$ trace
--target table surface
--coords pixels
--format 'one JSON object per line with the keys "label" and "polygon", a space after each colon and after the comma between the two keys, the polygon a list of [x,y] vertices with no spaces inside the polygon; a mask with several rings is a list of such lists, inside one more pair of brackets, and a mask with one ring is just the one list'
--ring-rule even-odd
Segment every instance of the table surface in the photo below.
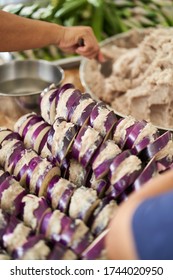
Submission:
{"label": "table surface", "polygon": [[[65,73],[65,77],[63,81],[63,84],[68,83],[72,83],[76,86],[75,87],[79,89],[80,89],[83,93],[84,89],[80,81],[79,72],[79,68],[74,68],[70,69],[64,70]],[[11,129],[13,129],[14,123],[15,123],[17,119],[14,118],[14,116],[10,117],[8,117],[4,114],[0,112],[0,126],[7,127]],[[1,103],[0,105],[1,107]]]}

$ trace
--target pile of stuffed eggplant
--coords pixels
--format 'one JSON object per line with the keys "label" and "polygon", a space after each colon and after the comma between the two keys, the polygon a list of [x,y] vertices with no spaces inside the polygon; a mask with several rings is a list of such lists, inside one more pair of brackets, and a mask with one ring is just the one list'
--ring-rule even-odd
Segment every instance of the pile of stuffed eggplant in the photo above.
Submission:
{"label": "pile of stuffed eggplant", "polygon": [[83,93],[72,84],[64,84],[63,86],[43,91],[40,97],[40,109],[41,115],[30,113],[21,117],[15,124],[14,131],[4,127],[0,128],[0,259],[107,259],[105,245],[105,240],[108,226],[118,207],[121,202],[128,199],[130,193],[142,187],[149,180],[155,176],[161,176],[160,174],[173,166],[173,143],[171,131],[167,131],[163,133],[150,123],[136,120],[130,116],[119,118],[114,111],[102,102],[97,102],[87,93]]}

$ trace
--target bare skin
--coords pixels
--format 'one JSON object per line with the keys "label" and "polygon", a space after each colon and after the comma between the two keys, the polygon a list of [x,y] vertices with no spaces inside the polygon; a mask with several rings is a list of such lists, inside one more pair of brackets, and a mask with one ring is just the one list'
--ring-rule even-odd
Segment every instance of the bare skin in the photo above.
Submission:
{"label": "bare skin", "polygon": [[112,221],[110,225],[110,229],[107,237],[106,244],[108,252],[109,259],[138,259],[137,253],[135,249],[135,243],[133,237],[131,226],[131,223],[134,212],[140,203],[146,199],[164,193],[173,189],[173,171],[171,170],[153,179],[148,182],[138,191],[133,193],[126,202],[123,202],[119,208],[116,215]]}
{"label": "bare skin", "polygon": [[[97,57],[100,61],[103,58],[100,52],[98,43],[91,28],[83,26],[71,27],[65,27],[52,23],[36,20],[28,19],[12,14],[0,10],[0,49],[1,52],[9,51],[18,51],[30,49],[39,48],[50,45],[54,45],[56,46],[65,52],[72,53],[76,53],[91,59]],[[79,46],[78,42],[82,38],[84,42],[84,46]]]}

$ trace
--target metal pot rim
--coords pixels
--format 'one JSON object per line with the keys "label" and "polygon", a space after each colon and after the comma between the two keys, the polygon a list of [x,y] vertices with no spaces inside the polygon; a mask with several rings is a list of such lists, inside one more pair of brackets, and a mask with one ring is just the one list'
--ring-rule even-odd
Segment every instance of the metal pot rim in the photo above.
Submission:
{"label": "metal pot rim", "polygon": [[[58,86],[62,81],[64,78],[64,71],[62,67],[54,62],[50,62],[45,60],[40,60],[42,59],[36,60],[28,59],[26,60],[13,60],[9,62],[6,62],[0,65],[0,69],[7,67],[11,67],[13,65],[18,64],[16,65],[25,64],[35,64],[35,66],[39,65],[39,63],[42,67],[47,66],[56,67],[58,72],[60,76],[60,80],[55,84],[56,83],[52,83],[54,86]],[[14,93],[12,94],[8,93],[4,93],[0,91],[0,96],[16,97],[29,96],[37,95],[41,93],[43,91],[30,92],[23,94],[23,95],[19,93]],[[50,81],[50,86],[51,84],[51,82]],[[9,81],[11,81],[10,79]],[[44,82],[44,79],[43,80]]]}

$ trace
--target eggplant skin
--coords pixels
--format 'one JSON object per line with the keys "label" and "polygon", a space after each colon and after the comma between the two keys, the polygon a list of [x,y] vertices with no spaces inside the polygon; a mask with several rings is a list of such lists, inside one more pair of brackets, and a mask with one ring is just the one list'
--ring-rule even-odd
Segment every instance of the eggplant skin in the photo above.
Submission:
{"label": "eggplant skin", "polygon": [[105,239],[107,234],[107,230],[106,230],[96,238],[81,255],[81,259],[86,260],[105,260],[109,259],[107,257],[105,246]]}
{"label": "eggplant skin", "polygon": [[122,192],[135,181],[135,180],[139,175],[141,171],[142,166],[142,162],[141,161],[137,156],[133,155],[132,155],[130,151],[126,150],[117,156],[116,157],[110,166],[110,168],[109,179],[111,184],[115,189],[116,190],[121,193]]}
{"label": "eggplant skin", "polygon": [[132,186],[132,187],[133,190],[137,190],[141,188],[144,184],[145,183],[151,179],[158,174],[157,165],[155,159],[153,158],[141,172],[134,182]]}
{"label": "eggplant skin", "polygon": [[66,248],[66,247],[59,243],[57,243],[54,247],[50,254],[49,255],[47,259],[50,260],[74,260],[78,259],[77,255],[71,250]]}
{"label": "eggplant skin", "polygon": [[[89,165],[92,158],[97,150],[101,144],[103,140],[103,137],[95,130],[89,126],[83,126],[79,131],[77,136],[72,147],[72,157],[75,159],[85,168]],[[87,142],[87,150],[85,147]]]}
{"label": "eggplant skin", "polygon": [[115,113],[109,109],[107,107],[104,102],[98,102],[93,108],[93,109],[90,115],[89,124],[100,133],[103,137],[108,136],[113,128],[117,122],[117,118]]}
{"label": "eggplant skin", "polygon": [[31,237],[20,247],[19,247],[15,250],[14,251],[12,255],[13,259],[28,260],[46,260],[49,255],[51,250],[50,249],[47,243],[44,238],[44,236],[39,234]]}

